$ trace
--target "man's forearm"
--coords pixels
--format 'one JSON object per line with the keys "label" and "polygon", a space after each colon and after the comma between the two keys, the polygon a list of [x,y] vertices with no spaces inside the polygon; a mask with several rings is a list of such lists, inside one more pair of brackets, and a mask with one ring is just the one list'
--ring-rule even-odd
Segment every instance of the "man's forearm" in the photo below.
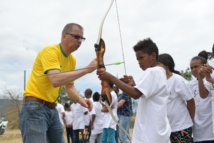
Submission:
{"label": "man's forearm", "polygon": [[72,82],[73,81],[83,76],[88,73],[88,70],[87,69],[84,69],[75,71],[67,72],[60,72],[56,70],[52,72],[49,73],[48,71],[48,75],[51,81],[53,86],[56,87],[63,85],[65,85]]}

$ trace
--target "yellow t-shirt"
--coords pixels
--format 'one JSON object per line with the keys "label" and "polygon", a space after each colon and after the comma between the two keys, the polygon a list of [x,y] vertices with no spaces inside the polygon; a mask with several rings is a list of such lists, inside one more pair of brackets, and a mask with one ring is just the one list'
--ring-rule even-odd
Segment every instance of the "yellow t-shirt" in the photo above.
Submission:
{"label": "yellow t-shirt", "polygon": [[24,93],[24,96],[31,96],[50,102],[56,102],[57,98],[59,95],[60,91],[60,87],[54,88],[48,77],[49,76],[40,76],[46,74],[49,70],[56,69],[60,70],[62,72],[70,71],[75,69],[76,65],[76,61],[75,57],[71,54],[67,56],[64,52],[60,44],[54,44],[56,45],[51,45],[46,47],[42,50],[39,53],[34,63],[34,65],[26,87],[26,89]]}

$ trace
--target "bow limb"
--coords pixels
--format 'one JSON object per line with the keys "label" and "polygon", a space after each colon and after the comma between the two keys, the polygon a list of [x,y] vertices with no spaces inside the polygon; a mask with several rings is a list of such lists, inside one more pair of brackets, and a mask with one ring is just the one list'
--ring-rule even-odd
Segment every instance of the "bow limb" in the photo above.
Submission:
{"label": "bow limb", "polygon": [[111,2],[104,16],[102,21],[101,22],[99,31],[98,36],[97,43],[95,44],[99,45],[101,37],[102,37],[102,33],[103,25],[107,15],[111,8],[113,4],[114,0],[111,0]]}

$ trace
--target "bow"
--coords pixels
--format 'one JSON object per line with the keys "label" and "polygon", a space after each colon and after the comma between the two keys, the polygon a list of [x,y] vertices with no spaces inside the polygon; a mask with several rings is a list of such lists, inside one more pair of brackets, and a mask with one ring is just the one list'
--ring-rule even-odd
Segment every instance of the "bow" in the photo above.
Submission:
{"label": "bow", "polygon": [[[102,31],[104,22],[107,15],[110,9],[111,8],[114,1],[115,0],[111,0],[110,6],[109,7],[101,23],[99,31],[97,43],[95,45],[96,56],[97,58],[98,64],[97,68],[105,71],[106,69],[104,63],[103,56],[104,58],[105,48],[105,43],[103,39],[101,38],[102,36]],[[131,141],[131,136],[129,134],[119,123],[113,114],[110,106],[112,101],[111,92],[111,88],[110,88],[107,80],[101,80],[102,89],[101,91],[101,95],[104,100],[105,100],[106,106],[111,116],[116,123],[130,139]]]}
{"label": "bow", "polygon": [[[96,67],[102,70],[106,70],[104,63],[103,56],[104,58],[105,48],[105,43],[103,39],[101,38],[102,36],[102,32],[103,26],[105,19],[113,4],[114,0],[111,0],[111,2],[109,8],[108,7],[107,11],[104,16],[100,26],[98,37],[97,43],[95,44],[95,48],[97,60],[98,62],[98,67]],[[101,95],[104,100],[107,101],[108,105],[110,105],[112,101],[110,92],[111,90],[109,86],[108,81],[104,80],[102,80],[101,83],[102,86]]]}

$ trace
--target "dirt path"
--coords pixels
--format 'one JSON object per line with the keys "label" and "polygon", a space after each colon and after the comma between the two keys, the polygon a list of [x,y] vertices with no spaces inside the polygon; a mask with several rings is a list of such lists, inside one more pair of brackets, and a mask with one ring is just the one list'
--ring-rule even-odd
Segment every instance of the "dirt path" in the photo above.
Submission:
{"label": "dirt path", "polygon": [[14,138],[21,137],[21,135],[19,134],[2,134],[4,135],[0,135],[0,139]]}

